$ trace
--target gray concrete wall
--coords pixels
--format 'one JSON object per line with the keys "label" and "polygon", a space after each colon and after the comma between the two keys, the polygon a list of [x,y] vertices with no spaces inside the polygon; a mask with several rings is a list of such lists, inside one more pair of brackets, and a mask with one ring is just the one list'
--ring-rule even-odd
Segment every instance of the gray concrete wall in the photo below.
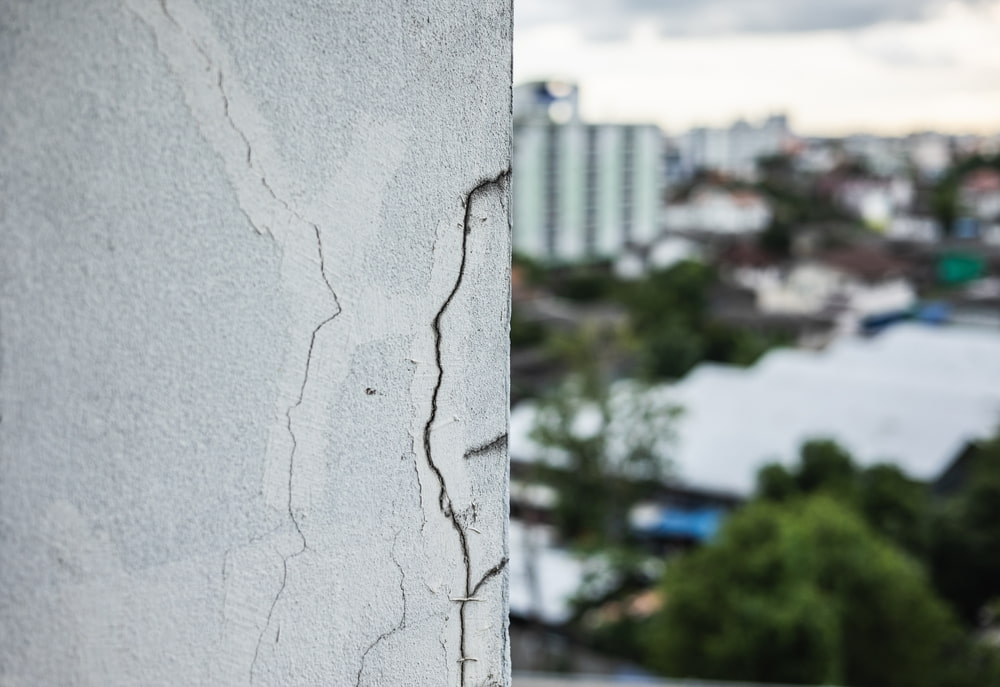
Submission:
{"label": "gray concrete wall", "polygon": [[508,216],[510,9],[507,0],[397,0],[379,3],[206,0],[1,0],[0,10],[0,685],[505,685],[508,681],[506,615]]}

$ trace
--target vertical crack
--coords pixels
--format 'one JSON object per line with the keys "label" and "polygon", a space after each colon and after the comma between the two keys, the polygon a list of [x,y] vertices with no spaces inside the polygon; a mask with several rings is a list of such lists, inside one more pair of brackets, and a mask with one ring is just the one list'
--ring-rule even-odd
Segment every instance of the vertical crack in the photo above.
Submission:
{"label": "vertical crack", "polygon": [[[320,275],[333,303],[333,311],[314,327],[311,333],[297,398],[285,411],[286,426],[291,442],[288,458],[287,501],[286,507],[288,518],[299,540],[298,548],[287,555],[278,552],[282,559],[282,573],[280,586],[269,608],[263,628],[258,638],[249,671],[249,678],[252,685],[263,641],[270,627],[275,610],[286,588],[290,560],[309,550],[308,544],[293,506],[294,471],[298,448],[298,441],[294,430],[293,414],[303,403],[312,365],[315,346],[321,331],[342,313],[342,306],[329,278],[320,228],[317,224],[308,220],[284,198],[274,191],[246,132],[233,118],[231,110],[231,93],[226,90],[226,82],[222,67],[210,54],[194,33],[170,11],[167,0],[159,0],[159,8],[170,27],[162,28],[162,22],[153,22],[146,16],[146,10],[129,5],[129,9],[151,29],[159,50],[173,63],[184,63],[183,56],[185,49],[170,48],[169,43],[162,40],[164,31],[176,31],[205,60],[207,73],[216,72],[215,88],[221,101],[221,113],[227,127],[240,138],[246,150],[245,164],[266,191],[268,196],[261,199],[266,203],[272,203],[276,215],[279,207],[305,227],[310,227],[315,238]],[[191,100],[199,102],[212,93],[211,81],[206,84],[208,91],[202,90],[202,78],[192,79],[186,67],[174,65],[175,70]],[[259,234],[270,234],[269,228],[256,220],[242,204],[238,202],[241,211],[253,229]],[[223,579],[229,575],[224,563]],[[207,123],[199,121],[205,132]],[[204,119],[208,114],[200,113],[199,119]],[[211,117],[217,116],[213,110]]]}
{"label": "vertical crack", "polygon": [[264,637],[270,626],[274,611],[280,600],[287,582],[289,561],[302,554],[309,549],[306,539],[293,507],[293,488],[295,461],[298,444],[293,427],[292,413],[302,405],[309,377],[316,340],[322,330],[342,312],[339,299],[330,282],[326,269],[326,264],[321,235],[318,225],[306,222],[312,227],[315,234],[321,277],[336,306],[336,310],[316,326],[311,334],[304,371],[297,399],[286,411],[286,427],[292,443],[288,464],[287,497],[287,514],[300,540],[300,548],[283,558],[283,572],[280,586],[270,606],[263,629],[259,635],[250,669],[250,684],[254,679],[256,666]]}
{"label": "vertical crack", "polygon": [[362,654],[361,662],[356,678],[355,687],[360,687],[368,654],[381,643],[400,631],[404,630],[407,625],[407,597],[405,587],[406,575],[403,567],[396,556],[395,550],[397,542],[402,530],[398,530],[394,538],[390,554],[400,574],[399,588],[402,601],[402,608],[401,617],[396,626],[384,632],[371,643]]}
{"label": "vertical crack", "polygon": [[466,667],[471,657],[467,657],[467,645],[465,612],[467,604],[474,593],[471,578],[471,562],[467,534],[455,513],[443,473],[434,459],[431,442],[431,432],[438,413],[438,401],[444,375],[442,360],[442,335],[441,322],[463,281],[467,260],[468,238],[471,231],[472,203],[475,196],[491,188],[503,188],[509,178],[510,173],[508,169],[491,178],[480,181],[465,195],[461,258],[455,283],[432,321],[437,377],[431,397],[431,410],[423,431],[423,444],[426,461],[437,480],[439,488],[438,503],[442,514],[448,519],[456,533],[463,559],[465,582],[464,596],[456,601],[460,604],[459,610],[460,642],[459,646],[460,678],[461,687],[466,686]]}
{"label": "vertical crack", "polygon": [[217,73],[217,86],[220,92],[222,99],[224,116],[231,127],[241,138],[246,148],[246,160],[247,166],[253,169],[252,148],[250,143],[245,133],[239,128],[231,118],[229,106],[229,98],[224,86],[224,76],[222,70],[218,68]]}
{"label": "vertical crack", "polygon": [[181,29],[180,25],[169,11],[168,9],[166,0],[160,0],[160,6],[163,13],[168,20],[179,30]]}
{"label": "vertical crack", "polygon": [[416,480],[420,514],[422,519],[421,532],[425,530],[427,523],[426,513],[424,509],[423,490],[423,486],[416,460],[416,456],[415,452],[403,457],[412,459],[412,465]]}

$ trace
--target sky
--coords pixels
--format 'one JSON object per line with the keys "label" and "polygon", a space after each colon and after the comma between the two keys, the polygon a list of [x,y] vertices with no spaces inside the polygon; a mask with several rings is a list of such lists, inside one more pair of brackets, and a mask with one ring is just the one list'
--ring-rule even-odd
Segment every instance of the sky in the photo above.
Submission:
{"label": "sky", "polygon": [[1000,134],[1000,0],[514,0],[514,81],[557,79],[574,81],[580,85],[581,110],[585,121],[656,122],[674,135],[694,126],[723,126],[742,116],[752,122],[776,111],[788,114],[794,132],[809,135],[841,135],[860,132],[893,135],[929,130],[956,133]]}

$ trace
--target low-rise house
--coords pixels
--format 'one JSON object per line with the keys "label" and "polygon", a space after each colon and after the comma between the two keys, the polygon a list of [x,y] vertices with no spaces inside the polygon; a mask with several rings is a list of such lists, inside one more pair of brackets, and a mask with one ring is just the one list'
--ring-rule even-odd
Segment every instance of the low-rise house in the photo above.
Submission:
{"label": "low-rise house", "polygon": [[935,243],[941,239],[941,227],[939,222],[931,217],[900,214],[892,217],[885,228],[885,235],[889,240],[922,243]]}
{"label": "low-rise house", "polygon": [[716,186],[706,186],[695,188],[686,200],[670,203],[664,208],[662,226],[669,231],[676,231],[721,234],[747,234],[762,231],[770,222],[772,213],[767,201],[759,194],[749,190],[731,190]]}
{"label": "low-rise house", "polygon": [[1000,222],[1000,172],[990,168],[981,168],[971,172],[964,177],[959,188],[959,199],[962,210],[970,216],[982,223],[991,223]]}
{"label": "low-rise house", "polygon": [[841,181],[834,190],[834,197],[838,204],[860,219],[870,228],[884,230],[895,216],[907,213],[915,198],[915,189],[911,181],[903,177],[893,177],[888,179],[852,178]]}
{"label": "low-rise house", "polygon": [[755,293],[757,309],[765,314],[800,315],[830,315],[837,318],[839,332],[846,333],[857,331],[860,321],[867,316],[909,309],[918,301],[916,291],[905,276],[904,265],[877,250],[864,247],[852,247],[829,252],[814,259],[801,261],[790,266],[742,267],[731,270],[730,277],[734,283]]}
{"label": "low-rise house", "polygon": [[651,270],[665,270],[684,261],[704,261],[705,251],[698,243],[688,238],[672,235],[663,235],[647,246],[641,247],[637,246],[625,251],[614,263],[614,272],[617,277],[628,280],[642,278]]}

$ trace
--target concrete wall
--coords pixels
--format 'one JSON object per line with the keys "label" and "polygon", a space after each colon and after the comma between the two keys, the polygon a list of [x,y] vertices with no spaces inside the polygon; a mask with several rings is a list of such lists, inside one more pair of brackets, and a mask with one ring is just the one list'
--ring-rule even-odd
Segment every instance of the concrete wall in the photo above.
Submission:
{"label": "concrete wall", "polygon": [[510,11],[507,1],[424,0],[320,3],[168,0],[1,0],[0,5],[0,464],[0,685],[505,685],[508,680],[506,613],[508,218]]}

